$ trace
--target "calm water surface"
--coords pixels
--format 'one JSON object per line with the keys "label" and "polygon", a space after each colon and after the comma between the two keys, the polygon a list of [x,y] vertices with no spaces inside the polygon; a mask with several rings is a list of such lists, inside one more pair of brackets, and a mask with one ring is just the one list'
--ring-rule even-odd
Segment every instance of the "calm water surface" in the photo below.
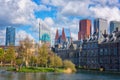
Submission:
{"label": "calm water surface", "polygon": [[0,70],[0,80],[120,80],[120,74],[101,73],[97,72],[85,71],[79,71],[78,73],[70,74],[56,73],[26,73],[20,72],[22,73],[14,72],[10,72],[2,70]]}

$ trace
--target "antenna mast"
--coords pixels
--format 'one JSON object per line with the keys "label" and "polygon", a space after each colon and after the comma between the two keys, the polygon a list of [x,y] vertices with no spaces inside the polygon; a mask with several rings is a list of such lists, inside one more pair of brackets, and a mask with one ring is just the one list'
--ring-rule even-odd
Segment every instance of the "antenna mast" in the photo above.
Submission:
{"label": "antenna mast", "polygon": [[40,31],[41,33],[40,28],[40,21],[39,24],[39,42],[40,40]]}

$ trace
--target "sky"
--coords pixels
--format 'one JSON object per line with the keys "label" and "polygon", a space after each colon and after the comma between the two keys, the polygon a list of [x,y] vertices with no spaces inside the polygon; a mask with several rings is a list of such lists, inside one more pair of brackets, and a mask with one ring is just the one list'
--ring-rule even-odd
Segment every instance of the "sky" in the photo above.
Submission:
{"label": "sky", "polygon": [[53,40],[54,40],[56,29],[69,28],[70,28],[72,38],[74,39],[72,40],[76,40],[78,39],[79,21],[79,20],[84,19],[89,19],[93,21],[96,18],[100,18],[107,19],[108,21],[108,23],[113,20],[118,21],[120,21],[120,1],[118,0],[0,0],[0,45],[4,45],[5,43],[5,38],[6,32],[5,28],[9,26],[12,26],[16,28],[16,43],[20,42],[18,41],[22,39],[24,39],[27,35],[30,39],[34,39],[37,43],[39,39],[38,31],[39,23],[46,29],[49,29],[51,32],[52,41]]}

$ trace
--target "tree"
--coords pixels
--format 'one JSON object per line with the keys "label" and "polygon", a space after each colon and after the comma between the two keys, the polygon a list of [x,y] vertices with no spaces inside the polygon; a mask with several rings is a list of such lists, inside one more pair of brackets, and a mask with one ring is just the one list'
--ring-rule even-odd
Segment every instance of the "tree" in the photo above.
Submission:
{"label": "tree", "polygon": [[16,58],[16,64],[17,66],[18,64],[19,68],[22,63],[22,59],[20,58]]}
{"label": "tree", "polygon": [[4,51],[1,47],[0,49],[0,59],[1,67],[3,62],[4,56]]}
{"label": "tree", "polygon": [[34,54],[30,59],[31,66],[32,66],[36,65],[37,67],[37,58]]}
{"label": "tree", "polygon": [[52,53],[50,57],[49,55],[49,66],[52,67],[56,68],[61,67],[62,67],[63,63],[62,65],[62,59],[58,56],[56,54]]}
{"label": "tree", "polygon": [[18,49],[19,53],[18,51],[19,55],[17,55],[21,57],[23,62],[22,62],[21,66],[22,66],[24,62],[25,64],[25,66],[28,67],[29,65],[30,59],[33,54],[33,51],[31,51],[33,47],[33,45],[31,41],[27,36],[24,40],[20,41],[20,45]]}
{"label": "tree", "polygon": [[9,46],[7,50],[6,51],[5,55],[4,56],[5,62],[10,63],[11,63],[12,66],[15,62],[16,54],[15,50],[13,46]]}
{"label": "tree", "polygon": [[72,62],[68,60],[64,60],[63,63],[63,67],[66,69],[70,68],[73,72],[76,72],[76,70],[75,66]]}
{"label": "tree", "polygon": [[48,57],[48,49],[46,45],[47,44],[43,44],[41,48],[40,46],[40,49],[38,51],[38,64],[39,62],[40,66],[44,67],[42,66],[45,66],[47,67]]}

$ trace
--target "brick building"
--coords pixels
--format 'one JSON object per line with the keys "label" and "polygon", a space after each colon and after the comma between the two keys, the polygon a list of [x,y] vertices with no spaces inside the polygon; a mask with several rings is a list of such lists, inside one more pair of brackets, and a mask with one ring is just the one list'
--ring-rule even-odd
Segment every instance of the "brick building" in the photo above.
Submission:
{"label": "brick building", "polygon": [[79,23],[79,29],[78,36],[78,40],[84,39],[90,36],[91,34],[91,20],[85,19],[83,21],[82,19]]}

